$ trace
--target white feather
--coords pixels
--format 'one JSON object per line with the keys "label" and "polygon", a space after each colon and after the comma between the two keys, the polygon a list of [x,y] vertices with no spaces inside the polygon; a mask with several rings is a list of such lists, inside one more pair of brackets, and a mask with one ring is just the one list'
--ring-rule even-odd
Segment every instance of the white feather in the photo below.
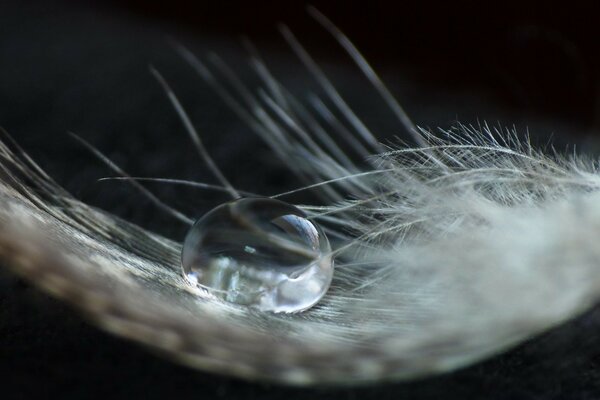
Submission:
{"label": "white feather", "polygon": [[[242,377],[296,384],[332,383],[347,384],[386,379],[402,379],[448,371],[501,351],[584,312],[600,298],[600,248],[595,244],[600,234],[600,183],[595,162],[544,155],[517,139],[514,133],[462,126],[435,136],[425,131],[412,131],[421,148],[382,147],[348,106],[288,30],[285,34],[346,120],[338,122],[323,101],[312,97],[312,104],[329,125],[309,113],[309,106],[292,96],[272,76],[256,53],[252,61],[266,88],[253,93],[216,57],[211,58],[237,92],[228,92],[208,66],[181,48],[182,54],[252,129],[259,133],[291,170],[322,195],[323,205],[302,207],[326,227],[335,245],[336,271],[332,287],[321,303],[305,313],[290,315],[264,313],[198,295],[181,277],[179,262],[180,245],[89,207],[66,194],[29,159],[1,143],[0,254],[14,270],[55,295],[76,305],[107,330],[152,346],[186,365]],[[335,130],[359,154],[372,154],[364,168],[341,152],[328,133]],[[359,54],[351,52],[381,94],[387,92]],[[400,116],[394,99],[387,98],[392,110]],[[410,129],[410,120],[400,119]]]}

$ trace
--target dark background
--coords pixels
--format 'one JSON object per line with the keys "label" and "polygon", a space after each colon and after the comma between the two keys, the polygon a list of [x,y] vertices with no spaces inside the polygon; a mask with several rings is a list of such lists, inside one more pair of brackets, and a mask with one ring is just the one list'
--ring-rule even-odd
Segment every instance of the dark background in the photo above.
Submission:
{"label": "dark background", "polygon": [[[96,179],[113,174],[64,133],[70,130],[82,136],[133,175],[184,178],[215,182],[190,147],[180,123],[147,68],[151,63],[165,75],[193,119],[214,158],[237,188],[270,195],[299,185],[260,142],[174,52],[168,41],[176,39],[202,57],[212,50],[220,55],[254,88],[257,84],[238,39],[244,34],[253,40],[279,79],[298,95],[318,89],[278,34],[276,24],[286,22],[329,74],[347,100],[383,141],[404,134],[337,44],[305,13],[302,1],[260,2],[226,1],[211,3],[172,0],[168,2],[118,1],[90,2],[6,1],[0,3],[0,126],[8,130],[57,181],[81,199],[180,241],[187,228],[159,212],[128,186],[115,182],[96,183]],[[577,151],[593,155],[598,153],[600,52],[598,14],[593,3],[564,3],[561,8],[530,2],[492,4],[445,2],[312,2],[341,27],[379,71],[413,119],[421,126],[449,128],[458,120],[469,124],[485,120],[496,126],[515,126],[522,134],[528,129],[540,146],[551,140],[558,151]],[[67,307],[38,292],[27,283],[0,272],[0,382],[5,398],[67,397],[124,397],[283,398],[453,398],[594,399],[600,397],[598,311],[593,311],[571,323],[497,358],[449,375],[406,384],[381,384],[370,388],[301,390],[239,381],[181,368],[159,358],[131,343],[100,332]],[[165,201],[196,217],[227,198],[221,194],[150,185]]]}

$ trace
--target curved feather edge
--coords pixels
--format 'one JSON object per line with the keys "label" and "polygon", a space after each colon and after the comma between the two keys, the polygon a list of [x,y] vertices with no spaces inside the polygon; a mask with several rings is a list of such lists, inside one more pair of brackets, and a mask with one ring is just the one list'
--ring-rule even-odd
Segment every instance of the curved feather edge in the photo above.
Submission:
{"label": "curved feather edge", "polygon": [[[597,161],[580,158],[566,159],[536,151],[513,132],[463,126],[434,135],[424,130],[417,131],[421,148],[373,144],[372,136],[288,30],[284,34],[325,88],[326,99],[311,95],[307,103],[290,94],[271,74],[257,54],[249,60],[266,87],[251,91],[214,54],[209,61],[228,79],[235,92],[228,91],[206,64],[181,47],[179,52],[245,122],[267,142],[284,163],[322,197],[323,206],[298,205],[325,227],[334,245],[336,270],[331,290],[315,308],[297,315],[271,314],[229,304],[189,286],[180,274],[180,245],[78,201],[63,190],[14,144],[0,143],[0,256],[8,267],[41,288],[75,306],[104,329],[156,349],[176,361],[199,369],[245,378],[299,385],[320,384],[357,384],[376,381],[407,379],[450,371],[498,353],[583,313],[598,302],[600,295],[600,252],[595,239],[600,233],[600,184]],[[356,154],[346,155],[332,138],[332,132]],[[376,152],[362,164],[355,158]]]}

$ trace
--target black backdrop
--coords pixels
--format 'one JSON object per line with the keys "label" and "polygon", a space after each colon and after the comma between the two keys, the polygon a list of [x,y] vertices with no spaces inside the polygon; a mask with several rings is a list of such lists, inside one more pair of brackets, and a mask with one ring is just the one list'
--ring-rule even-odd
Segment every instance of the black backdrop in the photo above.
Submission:
{"label": "black backdrop", "polygon": [[[123,184],[94,181],[111,173],[64,133],[71,130],[85,138],[134,175],[177,177],[208,181],[212,179],[188,145],[184,131],[147,67],[151,63],[165,75],[189,111],[212,154],[236,187],[269,195],[299,185],[270,155],[269,150],[232,114],[170,48],[169,39],[176,38],[201,56],[215,50],[249,82],[255,83],[238,40],[242,33],[253,39],[279,78],[296,93],[316,89],[276,31],[277,22],[286,22],[319,60],[347,98],[384,141],[402,133],[345,56],[334,43],[304,11],[304,2],[225,2],[210,4],[174,0],[167,2],[1,2],[0,7],[0,126],[8,130],[50,174],[79,198],[179,240],[186,229],[154,209],[145,199]],[[598,150],[598,97],[599,57],[597,12],[592,4],[564,4],[562,9],[530,2],[485,5],[474,3],[394,2],[377,1],[364,4],[345,2],[314,2],[317,7],[341,26],[382,74],[416,122],[427,127],[450,127],[457,119],[471,124],[480,120],[530,131],[541,145],[551,136],[557,148],[577,143],[579,151],[595,154]],[[109,396],[236,398],[514,398],[535,399],[600,397],[600,375],[598,368],[600,315],[595,311],[501,356],[452,374],[406,384],[386,384],[367,388],[302,390],[250,383],[196,372],[171,364],[126,341],[102,333],[80,318],[77,313],[7,274],[0,271],[0,381],[7,398]],[[153,187],[164,199],[196,217],[225,199],[221,195],[161,186]]]}

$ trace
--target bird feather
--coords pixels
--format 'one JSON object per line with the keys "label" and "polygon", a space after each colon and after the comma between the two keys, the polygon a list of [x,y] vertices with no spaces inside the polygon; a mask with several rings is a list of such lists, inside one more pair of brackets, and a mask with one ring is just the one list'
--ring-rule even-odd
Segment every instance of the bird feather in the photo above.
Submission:
{"label": "bird feather", "polygon": [[[279,159],[307,185],[303,188],[320,194],[321,204],[299,204],[311,218],[325,228],[332,241],[336,265],[332,287],[320,303],[306,312],[291,315],[266,313],[207,296],[183,280],[180,263],[181,245],[77,200],[61,188],[7,136],[0,145],[0,257],[11,270],[78,309],[105,330],[143,344],[176,361],[195,368],[245,378],[300,385],[317,384],[356,384],[375,381],[406,379],[447,372],[498,353],[577,316],[597,303],[600,296],[600,252],[595,239],[600,233],[600,184],[597,161],[540,152],[513,131],[461,125],[434,133],[416,128],[353,45],[324,17],[315,10],[310,11],[341,42],[389,105],[417,146],[379,143],[288,29],[281,31],[324,90],[324,100],[311,93],[307,102],[297,98],[275,79],[256,50],[249,44],[253,66],[265,87],[252,91],[214,54],[203,61],[179,45],[177,50],[250,128],[262,137]],[[163,86],[189,128],[185,112],[163,80]],[[177,215],[177,211],[159,203],[162,209]],[[228,183],[224,190],[237,192]],[[354,156],[340,149],[349,147]],[[128,177],[140,187],[143,182]],[[113,171],[125,173],[113,164]]]}

